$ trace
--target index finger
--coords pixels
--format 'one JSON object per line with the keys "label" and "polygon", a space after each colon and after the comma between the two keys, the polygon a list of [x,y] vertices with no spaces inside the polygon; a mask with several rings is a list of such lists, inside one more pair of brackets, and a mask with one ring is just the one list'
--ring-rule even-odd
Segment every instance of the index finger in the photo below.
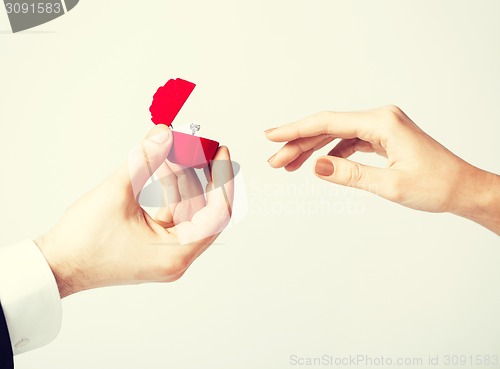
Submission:
{"label": "index finger", "polygon": [[371,141],[378,138],[377,122],[378,118],[375,111],[363,111],[361,112],[321,112],[292,123],[288,124],[266,131],[266,137],[270,140],[276,142],[282,142],[291,141],[299,138],[316,136],[321,135],[329,135],[338,138],[348,139],[357,137],[367,141]]}

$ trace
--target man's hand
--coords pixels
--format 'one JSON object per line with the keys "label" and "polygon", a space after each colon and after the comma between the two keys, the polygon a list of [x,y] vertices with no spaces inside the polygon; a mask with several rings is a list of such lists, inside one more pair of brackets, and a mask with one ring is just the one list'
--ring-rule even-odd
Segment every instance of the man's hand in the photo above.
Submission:
{"label": "man's hand", "polygon": [[[233,172],[228,150],[225,146],[218,149],[210,170],[206,171],[208,183],[205,193],[193,168],[184,168],[168,162],[167,158],[172,142],[171,130],[161,125],[153,128],[141,144],[131,152],[128,162],[102,184],[85,195],[70,207],[55,227],[36,241],[53,271],[62,297],[84,290],[103,286],[149,282],[168,282],[177,280],[197,257],[211,245],[230,220],[233,197]],[[153,220],[142,208],[137,200],[144,185],[154,172],[160,177],[163,189],[164,205]]]}
{"label": "man's hand", "polygon": [[[266,135],[269,140],[277,142],[287,142],[278,152],[269,159],[270,165],[275,168],[283,167],[290,172],[298,169],[313,153],[336,139],[341,140],[326,156],[319,157],[315,164],[315,173],[318,177],[331,182],[370,191],[385,198],[411,208],[432,212],[451,212],[471,219],[500,234],[500,177],[472,166],[455,155],[424,132],[403,112],[394,105],[369,111],[355,112],[327,112],[319,113],[299,121],[266,131]],[[387,168],[379,168],[368,166],[349,160],[347,158],[357,151],[364,152],[374,152],[387,158]]]}

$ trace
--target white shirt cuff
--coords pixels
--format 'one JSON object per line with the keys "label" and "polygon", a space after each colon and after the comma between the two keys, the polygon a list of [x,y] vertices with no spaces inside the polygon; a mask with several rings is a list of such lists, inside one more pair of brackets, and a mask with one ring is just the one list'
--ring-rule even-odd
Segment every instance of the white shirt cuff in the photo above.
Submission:
{"label": "white shirt cuff", "polygon": [[17,244],[0,248],[0,301],[5,316],[14,355],[29,351],[47,344],[57,336],[61,327],[62,315],[61,301],[56,281],[46,260],[37,245],[32,240],[26,240]]}

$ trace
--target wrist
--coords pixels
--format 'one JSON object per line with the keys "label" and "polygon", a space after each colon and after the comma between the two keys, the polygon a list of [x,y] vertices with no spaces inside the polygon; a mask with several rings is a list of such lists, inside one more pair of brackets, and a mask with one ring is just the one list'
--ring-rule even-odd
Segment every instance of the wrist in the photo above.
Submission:
{"label": "wrist", "polygon": [[74,281],[75,281],[74,270],[69,264],[69,262],[64,262],[58,254],[51,237],[50,234],[45,234],[35,239],[35,243],[41,251],[47,262],[55,278],[61,299],[79,291],[76,287]]}
{"label": "wrist", "polygon": [[461,177],[462,181],[457,188],[457,201],[455,207],[449,211],[456,215],[469,219],[482,225],[500,235],[500,176],[480,169],[468,164],[468,168],[464,170]]}

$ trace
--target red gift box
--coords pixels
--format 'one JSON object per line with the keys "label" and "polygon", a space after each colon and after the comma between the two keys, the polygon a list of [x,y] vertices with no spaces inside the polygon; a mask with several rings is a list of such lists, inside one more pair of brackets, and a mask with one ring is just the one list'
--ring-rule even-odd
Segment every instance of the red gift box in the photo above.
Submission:
{"label": "red gift box", "polygon": [[[187,167],[202,168],[208,165],[214,157],[219,145],[219,142],[205,138],[174,131],[173,132],[173,144],[170,152],[168,158],[171,162]],[[178,78],[176,79],[170,79],[164,86],[160,87],[154,95],[150,111],[152,115],[152,120],[154,124],[164,124],[170,127],[173,121],[196,86],[194,83]]]}

